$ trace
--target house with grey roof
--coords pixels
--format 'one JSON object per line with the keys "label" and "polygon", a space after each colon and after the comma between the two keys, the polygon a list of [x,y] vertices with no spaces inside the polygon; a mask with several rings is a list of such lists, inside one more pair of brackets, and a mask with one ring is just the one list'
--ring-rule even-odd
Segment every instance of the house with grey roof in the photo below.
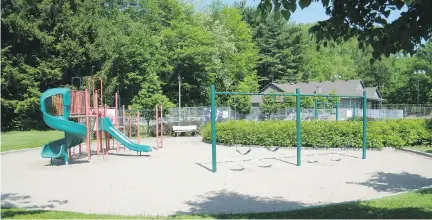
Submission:
{"label": "house with grey roof", "polygon": [[[377,108],[382,101],[384,100],[376,87],[366,87],[361,80],[336,80],[334,81],[311,82],[289,83],[282,84],[276,83],[271,83],[264,87],[260,92],[267,94],[272,92],[279,93],[295,93],[297,88],[299,88],[301,94],[330,94],[334,89],[336,95],[353,96],[362,96],[364,91],[366,91],[368,108]],[[351,98],[340,98],[340,106],[352,106],[356,105],[359,109],[363,104],[363,100],[360,98]],[[257,107],[263,102],[262,96],[255,96],[251,96],[252,106]]]}

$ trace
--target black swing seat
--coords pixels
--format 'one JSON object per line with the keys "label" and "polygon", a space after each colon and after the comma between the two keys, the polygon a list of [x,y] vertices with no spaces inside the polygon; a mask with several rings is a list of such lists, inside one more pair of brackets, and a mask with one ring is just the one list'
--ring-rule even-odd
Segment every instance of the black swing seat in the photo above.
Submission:
{"label": "black swing seat", "polygon": [[244,152],[240,151],[236,145],[236,150],[239,154],[246,155],[250,153],[252,149],[250,148],[248,149]]}
{"label": "black swing seat", "polygon": [[276,146],[277,147],[265,147],[266,149],[272,152],[274,152],[278,151],[280,147]]}

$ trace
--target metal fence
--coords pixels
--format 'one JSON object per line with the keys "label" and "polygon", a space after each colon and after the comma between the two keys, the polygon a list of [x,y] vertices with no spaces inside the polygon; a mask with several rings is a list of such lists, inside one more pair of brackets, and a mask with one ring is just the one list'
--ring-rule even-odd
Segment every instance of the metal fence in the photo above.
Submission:
{"label": "metal fence", "polygon": [[[379,109],[367,109],[367,117],[379,120],[407,118],[432,118],[432,106],[402,106],[404,105],[395,106],[384,105]],[[217,120],[220,121],[238,119],[251,120],[266,120],[270,119],[275,120],[295,120],[295,115],[296,113],[294,108],[286,108],[280,109],[276,114],[266,115],[262,113],[259,107],[252,107],[251,113],[244,117],[227,106],[217,107]],[[179,110],[178,108],[171,108],[168,114],[164,115],[164,122],[171,124],[182,124],[186,123],[197,124],[204,124],[210,120],[210,107],[204,106],[198,107],[183,107]],[[339,120],[346,120],[355,117],[362,117],[363,113],[362,108],[355,108],[352,106],[341,106],[339,109]],[[317,109],[317,120],[336,120],[336,108],[329,108],[327,109]],[[315,120],[315,110],[312,108],[301,108],[301,120]],[[131,120],[135,121],[137,120],[135,116],[137,111],[131,110],[125,110],[125,114],[120,110],[119,115],[121,118],[124,114],[128,115],[132,115]],[[147,122],[143,115],[150,110],[140,110],[140,124],[146,125]],[[149,124],[154,126],[154,121],[150,120]],[[120,125],[123,125],[123,120],[120,120]]]}
{"label": "metal fence", "polygon": [[[169,129],[174,125],[196,125],[201,126],[210,121],[210,107],[204,106],[198,107],[190,107],[174,108],[170,109],[168,114],[164,115],[163,117],[169,134]],[[367,109],[367,117],[378,120],[408,118],[432,118],[432,106],[408,106],[404,105],[396,106],[390,106],[386,105],[379,109]],[[236,120],[242,119],[259,121],[264,120],[296,120],[296,110],[293,108],[286,108],[280,109],[277,113],[269,115],[264,115],[259,107],[252,107],[251,113],[244,117],[227,106],[217,107],[217,121]],[[136,110],[126,110],[123,113],[121,109],[118,113],[119,121],[118,125],[124,129],[125,133],[129,133],[131,127],[133,132],[135,126],[139,124],[141,128],[141,133],[145,134],[155,126],[155,120],[147,121],[144,116],[146,113],[154,114],[154,110],[140,110],[140,117],[138,119]],[[316,114],[314,108],[301,108],[301,120],[315,120],[315,116],[319,120],[336,120],[336,108],[317,109]],[[348,120],[356,117],[361,118],[363,114],[362,108],[350,106],[339,106],[339,120]]]}
{"label": "metal fence", "polygon": [[[395,108],[391,109],[387,108],[375,109],[367,109],[367,117],[377,119],[389,119],[412,118],[427,118],[432,117],[432,107],[414,107],[408,108],[400,108],[402,109]],[[205,121],[209,117],[210,111],[209,112],[210,107],[183,107],[180,111],[176,108],[171,109],[169,114],[166,116],[168,121]],[[252,107],[252,111],[243,119],[248,120],[264,120],[268,119],[289,120],[295,120],[295,108],[286,108],[280,109],[277,113],[267,116],[262,113],[259,107]],[[345,120],[355,116],[362,117],[363,115],[362,108],[356,108],[343,106],[339,108],[339,120]],[[223,120],[240,119],[242,116],[235,112],[229,107],[217,107],[218,115],[218,120]],[[336,111],[335,107],[330,109],[317,109],[317,120],[336,120]],[[311,120],[315,119],[315,110],[310,108],[306,109],[302,107],[301,112],[301,120]]]}

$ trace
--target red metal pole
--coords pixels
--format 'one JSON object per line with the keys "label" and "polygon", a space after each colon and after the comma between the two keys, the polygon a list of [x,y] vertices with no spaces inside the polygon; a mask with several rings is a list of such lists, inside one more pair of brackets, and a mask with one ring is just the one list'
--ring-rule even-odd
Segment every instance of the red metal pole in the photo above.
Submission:
{"label": "red metal pole", "polygon": [[133,138],[132,137],[131,131],[132,129],[131,123],[132,125],[131,121],[131,117],[129,114],[128,118],[129,122],[129,139]]}
{"label": "red metal pole", "polygon": [[[125,107],[126,106],[122,105],[122,116],[123,128],[123,132],[126,136],[126,130],[125,115]],[[125,146],[123,146],[123,150],[125,150]]]}
{"label": "red metal pole", "polygon": [[[79,145],[79,156],[81,156],[81,149],[82,145],[80,143]],[[78,119],[78,123],[82,122],[81,121],[79,117]]]}
{"label": "red metal pole", "polygon": [[101,88],[100,93],[101,101],[101,105],[104,106],[103,99],[103,80],[100,78],[99,77],[100,83],[100,90]]}
{"label": "red metal pole", "polygon": [[140,144],[140,114],[138,110],[137,115],[137,137],[138,135],[137,139],[138,137],[137,143]]}
{"label": "red metal pole", "polygon": [[161,103],[160,107],[161,111],[160,116],[161,114],[160,118],[161,116],[161,142],[160,140],[161,144],[161,149],[163,146],[163,131],[164,133],[163,126],[163,107]]}
{"label": "red metal pole", "polygon": [[[101,125],[102,127],[100,132],[101,138],[101,144],[100,142],[101,146],[101,149],[102,155],[105,155],[106,152],[103,145],[105,144],[103,143],[104,137],[104,132],[105,134],[103,127],[104,129],[104,123],[100,123],[103,125]],[[102,104],[101,106],[102,110],[101,108],[102,111],[104,107],[103,106]],[[103,112],[101,113],[103,114]],[[103,116],[105,115],[101,115]],[[102,103],[102,100],[101,101]]]}
{"label": "red metal pole", "polygon": [[86,118],[87,136],[87,140],[86,144],[87,146],[87,150],[88,160],[92,159],[91,158],[91,154],[90,137],[90,132],[91,130],[90,125],[91,125],[89,121],[90,107],[90,101],[89,90],[86,89],[85,91],[86,97]]}
{"label": "red metal pole", "polygon": [[155,110],[155,125],[156,141],[156,148],[159,148],[159,144],[158,137],[159,132],[158,127],[159,127],[158,122],[158,106],[156,103]]}
{"label": "red metal pole", "polygon": [[[109,148],[109,140],[108,133],[106,132],[102,129],[103,131],[104,136],[105,134],[105,141],[106,139],[105,143],[106,147],[105,145],[105,155],[107,155]],[[104,113],[104,115],[102,116],[106,117],[106,105],[103,105]],[[103,126],[104,126],[103,122],[102,125]]]}
{"label": "red metal pole", "polygon": [[99,132],[99,122],[98,105],[98,96],[97,92],[94,92],[93,94],[94,98],[93,103],[94,101],[94,105],[93,106],[96,118],[95,121],[96,131],[96,149],[98,157],[100,153]]}
{"label": "red metal pole", "polygon": [[[118,111],[118,94],[116,91],[115,96],[115,118],[114,116],[115,120],[115,126],[118,130],[119,125],[118,120],[119,120]],[[119,143],[117,140],[116,145],[116,151],[120,150],[119,149]],[[114,143],[114,139],[113,137],[113,141]]]}

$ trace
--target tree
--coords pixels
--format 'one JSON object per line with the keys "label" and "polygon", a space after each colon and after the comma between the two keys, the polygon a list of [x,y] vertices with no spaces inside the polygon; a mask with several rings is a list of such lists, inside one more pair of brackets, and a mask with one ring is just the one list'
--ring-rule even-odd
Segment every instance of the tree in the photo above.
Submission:
{"label": "tree", "polygon": [[314,106],[314,98],[312,97],[301,97],[300,104],[301,108],[310,109],[308,108],[313,108]]}
{"label": "tree", "polygon": [[324,97],[317,96],[319,97],[314,97],[314,101],[318,102],[317,103],[317,107],[318,109],[322,108],[320,109],[324,108],[324,109],[328,107],[328,100]]}
{"label": "tree", "polygon": [[[278,96],[272,95],[264,95],[263,97],[262,95],[263,101],[260,105],[260,109],[263,114],[270,119],[270,116],[275,113],[277,113],[280,109],[281,106],[278,100]],[[271,94],[275,94],[273,91]]]}
{"label": "tree", "polygon": [[147,123],[147,127],[149,128],[149,124],[151,120],[155,119],[155,114],[156,114],[155,110],[156,104],[164,106],[163,107],[163,113],[164,115],[168,114],[170,109],[175,106],[172,102],[170,102],[168,98],[160,93],[160,92],[153,93],[148,90],[147,91],[145,87],[139,93],[133,100],[133,109],[138,110],[144,110],[144,114],[142,116],[146,119]]}
{"label": "tree", "polygon": [[336,92],[334,88],[329,94],[330,95],[328,99],[327,98],[327,102],[330,108],[334,108],[336,106],[336,102],[337,104],[340,100],[340,98],[336,96]]}
{"label": "tree", "polygon": [[427,103],[432,104],[432,89],[430,89],[427,95],[428,97]]}
{"label": "tree", "polygon": [[[239,114],[241,119],[244,119],[247,115],[251,113],[252,107],[251,97],[246,95],[235,95],[231,97],[230,98],[228,102],[228,103],[232,110],[236,112],[236,114]],[[258,85],[256,77],[256,75],[251,75],[247,77],[246,77],[244,81],[239,83],[239,84],[236,88],[237,93],[238,92],[256,92],[258,89]]]}
{"label": "tree", "polygon": [[14,129],[23,130],[48,128],[42,121],[39,108],[39,97],[42,91],[52,87],[68,84],[72,76],[81,76],[91,72],[92,65],[98,64],[97,53],[93,53],[97,36],[97,23],[99,11],[102,5],[101,1],[54,1],[50,0],[42,1],[28,1],[19,0],[15,1],[2,1],[1,52],[1,82],[2,86],[1,90],[2,130]]}
{"label": "tree", "polygon": [[[324,47],[327,40],[347,40],[355,36],[359,42],[359,48],[362,49],[371,44],[373,50],[371,62],[383,55],[388,56],[397,53],[402,50],[411,54],[415,53],[422,40],[426,40],[432,37],[432,1],[422,0],[368,0],[364,1],[352,0],[340,0],[331,2],[328,0],[314,0],[316,2],[321,2],[326,11],[326,14],[331,17],[324,21],[320,21],[309,30],[316,36],[317,43],[324,41]],[[261,16],[265,17],[271,14],[276,18],[284,17],[285,19],[289,19],[290,15],[297,10],[297,2],[301,9],[307,7],[311,4],[312,0],[261,0],[258,6]],[[392,11],[400,10],[404,7],[407,8],[406,12],[402,12],[399,18],[388,24],[387,19]]]}
{"label": "tree", "polygon": [[[296,96],[283,96],[283,102],[281,103],[281,107],[286,108],[295,108],[296,106]],[[285,93],[288,94],[294,94],[292,93]]]}
{"label": "tree", "polygon": [[256,69],[260,78],[260,83],[261,87],[264,86],[273,81],[278,82],[292,82],[300,79],[301,67],[304,61],[304,55],[303,51],[306,45],[306,41],[308,33],[301,26],[289,24],[281,20],[276,20],[271,17],[262,20],[262,23],[258,23],[255,19],[251,19],[253,14],[257,13],[257,10],[252,8],[244,8],[244,6],[238,6],[243,13],[243,17],[250,25],[253,31],[253,37],[260,51],[260,57]]}
{"label": "tree", "polygon": [[355,79],[356,75],[356,69],[355,60],[353,59],[353,55],[357,50],[357,44],[356,40],[352,40],[342,43],[329,45],[325,48],[316,49],[316,43],[312,41],[308,44],[304,51],[305,63],[301,67],[302,75],[302,79],[306,81],[310,80],[313,81],[324,81],[338,79],[342,80],[351,79]]}

